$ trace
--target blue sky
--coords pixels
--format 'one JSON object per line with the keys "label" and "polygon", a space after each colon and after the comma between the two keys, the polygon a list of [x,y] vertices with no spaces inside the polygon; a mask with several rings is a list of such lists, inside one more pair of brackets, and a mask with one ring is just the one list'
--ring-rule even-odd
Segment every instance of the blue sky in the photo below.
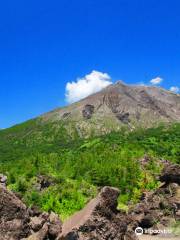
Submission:
{"label": "blue sky", "polygon": [[174,0],[69,0],[35,0],[28,1],[20,0],[8,0],[0,2],[0,109],[0,128],[5,128],[36,116],[53,108],[67,104],[65,100],[65,90],[67,82],[76,81],[77,78],[82,78],[94,70],[108,74],[112,82],[121,79],[128,83],[147,82],[158,77],[163,78],[161,85],[168,89],[172,86],[179,86],[180,72],[180,0]]}

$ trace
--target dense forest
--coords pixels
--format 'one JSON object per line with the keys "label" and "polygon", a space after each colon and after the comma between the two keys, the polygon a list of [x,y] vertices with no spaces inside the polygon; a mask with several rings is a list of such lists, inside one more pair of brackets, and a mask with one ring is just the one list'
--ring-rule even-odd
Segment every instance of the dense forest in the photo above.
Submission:
{"label": "dense forest", "polygon": [[[169,160],[173,162],[180,163],[180,124],[176,123],[171,125],[160,125],[159,127],[147,129],[140,129],[130,132],[124,129],[118,132],[113,132],[103,136],[93,136],[87,139],[81,139],[75,132],[73,136],[68,135],[65,128],[60,123],[48,123],[43,125],[36,120],[32,120],[12,128],[0,131],[0,173],[8,175],[8,188],[18,193],[29,206],[36,205],[40,208],[46,211],[52,210],[59,214],[62,219],[65,219],[76,211],[84,207],[88,200],[92,198],[96,195],[99,188],[106,185],[118,187],[121,192],[119,199],[119,208],[126,209],[129,202],[134,203],[139,199],[142,191],[154,189],[159,183],[157,177],[162,168],[161,159]],[[150,159],[146,167],[142,167],[141,160],[145,156]],[[50,184],[39,189],[39,183],[43,179]]]}

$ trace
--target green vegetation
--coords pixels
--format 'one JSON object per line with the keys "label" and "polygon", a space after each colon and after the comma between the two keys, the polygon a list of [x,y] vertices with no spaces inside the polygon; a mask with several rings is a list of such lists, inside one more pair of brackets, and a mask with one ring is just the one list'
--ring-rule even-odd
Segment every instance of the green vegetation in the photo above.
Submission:
{"label": "green vegetation", "polygon": [[[156,178],[162,167],[157,159],[162,158],[170,160],[173,162],[180,163],[180,124],[175,124],[168,126],[162,126],[145,130],[141,129],[131,132],[124,130],[120,132],[115,132],[104,136],[94,137],[85,140],[81,139],[75,131],[70,135],[64,125],[58,122],[54,123],[43,123],[39,120],[32,120],[12,128],[0,131],[0,171],[8,176],[8,187],[22,195],[25,202],[29,205],[36,205],[46,211],[52,210],[56,212],[64,219],[83,207],[87,201],[96,195],[98,187],[106,185],[114,186],[120,188],[121,192],[119,207],[126,210],[126,202],[131,201],[136,202],[140,196],[142,191],[155,188],[158,184]],[[53,184],[48,187],[40,190],[38,187],[39,176],[51,177]],[[151,160],[145,168],[140,165],[139,161],[144,155],[148,155]]]}

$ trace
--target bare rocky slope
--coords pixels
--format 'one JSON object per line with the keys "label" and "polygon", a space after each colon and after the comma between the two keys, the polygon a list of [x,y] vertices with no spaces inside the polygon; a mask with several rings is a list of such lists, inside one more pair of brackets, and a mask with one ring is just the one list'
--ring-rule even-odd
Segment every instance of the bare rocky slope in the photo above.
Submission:
{"label": "bare rocky slope", "polygon": [[180,121],[180,95],[171,92],[161,88],[152,86],[147,86],[127,85],[122,82],[118,82],[115,84],[109,86],[101,91],[67,107],[57,109],[42,116],[43,121],[57,121],[61,120],[65,122],[70,133],[75,128],[79,135],[86,136],[94,133],[98,134],[110,132],[112,130],[118,130],[123,126],[133,129],[136,127],[149,127],[154,126],[161,122],[169,122]]}

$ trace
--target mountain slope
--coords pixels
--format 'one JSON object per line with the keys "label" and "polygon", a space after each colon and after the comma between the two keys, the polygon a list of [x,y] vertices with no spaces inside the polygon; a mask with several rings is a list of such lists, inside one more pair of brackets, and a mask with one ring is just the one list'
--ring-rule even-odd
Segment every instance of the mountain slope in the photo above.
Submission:
{"label": "mountain slope", "polygon": [[[167,159],[179,164],[180,162],[180,153],[179,149],[180,141],[180,124],[173,124],[169,126],[161,126],[157,128],[140,129],[133,131],[112,133],[99,137],[95,137],[85,140],[78,138],[72,141],[68,141],[63,138],[64,134],[59,128],[59,133],[53,133],[53,124],[38,125],[37,121],[33,121],[0,132],[0,173],[8,177],[8,188],[21,194],[22,198],[29,205],[36,205],[46,211],[55,211],[64,219],[82,208],[89,199],[93,198],[96,193],[96,188],[107,185],[117,187],[121,190],[121,197],[119,200],[123,208],[127,201],[132,200],[136,202],[144,189],[153,189],[158,185],[157,176],[161,169],[161,162],[168,162],[164,160],[159,162],[159,159]],[[140,168],[147,162],[147,168]]]}
{"label": "mountain slope", "polygon": [[15,126],[11,128],[0,131],[0,161],[16,160],[18,156],[21,158],[25,152],[30,154],[34,152],[56,152],[60,149],[64,148],[75,147],[81,142],[82,142],[84,137],[93,137],[99,135],[104,135],[107,133],[120,130],[122,128],[126,128],[131,130],[135,128],[150,127],[155,127],[162,122],[168,123],[175,122],[180,122],[180,95],[156,87],[138,86],[133,86],[125,85],[122,81],[108,87],[101,91],[67,107],[57,109],[32,120],[26,122]]}
{"label": "mountain slope", "polygon": [[115,84],[109,86],[103,90],[65,108],[60,108],[45,114],[40,118],[44,121],[50,121],[55,122],[60,120],[65,123],[66,129],[71,133],[75,128],[80,136],[88,136],[93,133],[100,134],[108,133],[113,130],[118,130],[123,126],[132,129],[139,127],[151,127],[156,125],[161,122],[169,122],[180,121],[180,95],[171,92],[161,88],[150,86],[135,86],[127,85],[120,81]]}
{"label": "mountain slope", "polygon": [[[96,193],[97,188],[107,185],[117,187],[121,190],[121,197],[118,202],[125,205],[130,200],[136,202],[144,189],[154,189],[158,184],[156,177],[157,173],[161,170],[161,165],[158,164],[157,159],[167,159],[179,164],[179,160],[180,123],[168,124],[168,126],[160,126],[156,128],[141,129],[135,129],[135,131],[120,131],[114,132],[111,130],[117,130],[124,126],[131,129],[141,126],[147,127],[156,125],[160,122],[179,122],[180,118],[180,96],[159,88],[136,86],[128,86],[120,82],[112,85],[100,92],[67,107],[52,111],[37,118],[15,126],[11,128],[0,131],[0,173],[8,177],[8,187],[14,191],[18,192],[29,206],[36,205],[46,211],[55,211],[64,219],[82,208],[89,199],[93,198]],[[150,159],[149,164],[147,169],[142,169],[139,159],[143,159],[144,155]],[[90,135],[89,139],[82,138]],[[92,136],[98,134],[102,136]],[[105,135],[108,132],[112,132]]]}

